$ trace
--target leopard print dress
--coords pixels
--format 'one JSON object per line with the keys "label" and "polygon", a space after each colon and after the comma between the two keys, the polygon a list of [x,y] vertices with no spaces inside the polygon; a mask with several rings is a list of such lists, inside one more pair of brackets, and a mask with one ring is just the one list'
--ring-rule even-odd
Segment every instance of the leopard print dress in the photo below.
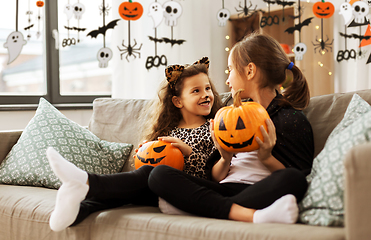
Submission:
{"label": "leopard print dress", "polygon": [[214,145],[209,129],[210,124],[207,120],[204,124],[199,127],[191,129],[192,128],[177,128],[177,127],[170,132],[169,136],[178,138],[180,139],[191,147],[193,151],[189,157],[185,159],[184,172],[190,175],[195,176],[201,178],[207,178],[205,167],[206,167],[206,161],[210,155],[216,148]]}

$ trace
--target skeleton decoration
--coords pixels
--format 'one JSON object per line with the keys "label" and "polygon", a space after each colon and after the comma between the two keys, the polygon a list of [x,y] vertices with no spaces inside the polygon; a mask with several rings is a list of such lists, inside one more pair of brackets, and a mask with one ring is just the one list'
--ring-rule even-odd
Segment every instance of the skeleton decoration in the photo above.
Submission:
{"label": "skeleton decoration", "polygon": [[113,55],[113,53],[111,49],[106,47],[106,43],[105,39],[106,35],[106,31],[109,29],[113,29],[116,26],[119,19],[114,20],[109,23],[106,26],[105,21],[105,16],[109,14],[108,13],[109,10],[105,4],[105,0],[103,0],[103,2],[100,8],[101,14],[102,16],[103,14],[103,26],[98,28],[97,30],[94,30],[88,33],[87,36],[91,36],[93,38],[97,38],[98,35],[101,34],[103,35],[103,48],[100,49],[97,54],[97,58],[99,62],[99,66],[100,68],[104,68],[108,67],[108,61],[112,59]]}
{"label": "skeleton decoration", "polygon": [[307,50],[307,46],[303,43],[297,43],[294,47],[293,51],[295,55],[295,60],[298,61],[299,61],[303,60],[303,57]]}
{"label": "skeleton decoration", "polygon": [[117,46],[120,52],[121,60],[123,60],[123,55],[127,54],[126,55],[126,59],[129,63],[129,56],[133,56],[135,59],[137,54],[140,59],[140,52],[142,45],[141,43],[139,47],[136,47],[137,43],[135,39],[134,40],[134,45],[131,45],[130,26],[131,21],[135,21],[141,18],[141,17],[143,13],[143,6],[138,2],[134,2],[131,0],[127,1],[129,2],[122,2],[120,5],[118,10],[121,18],[128,21],[128,43],[129,44],[125,45],[125,40],[122,41],[122,48],[119,47],[121,46]]}
{"label": "skeleton decoration", "polygon": [[222,27],[226,26],[227,21],[230,17],[230,13],[228,9],[222,8],[222,9],[218,11],[217,16],[218,22],[220,27]]}
{"label": "skeleton decoration", "polygon": [[[70,46],[80,42],[79,32],[87,30],[85,29],[87,28],[80,28],[80,21],[85,11],[85,7],[82,3],[78,2],[74,4],[70,4],[70,0],[68,0],[68,3],[64,6],[63,11],[63,12],[66,16],[67,20],[67,26],[64,26],[65,29],[67,29],[67,38],[63,39],[62,43],[62,47]],[[74,15],[74,20],[77,20],[77,28],[76,26],[70,27],[70,21]],[[77,31],[77,39],[74,39],[76,38],[70,36],[70,31]]]}
{"label": "skeleton decoration", "polygon": [[30,31],[32,27],[33,29],[34,25],[35,24],[31,24],[31,15],[34,13],[31,11],[30,4],[30,0],[28,0],[28,12],[27,10],[26,15],[28,15],[28,20],[27,18],[28,24],[28,26],[23,29],[27,31],[28,31],[27,38],[27,40],[30,40],[31,36],[31,31]]}
{"label": "skeleton decoration", "polygon": [[7,41],[3,44],[4,48],[7,48],[9,57],[8,60],[8,65],[14,61],[20,54],[22,50],[23,46],[28,42],[24,39],[24,37],[22,33],[18,31],[18,0],[16,0],[16,31],[12,32],[7,38]]}
{"label": "skeleton decoration", "polygon": [[181,16],[182,12],[182,7],[178,2],[174,1],[168,1],[163,4],[164,14],[165,20],[165,24],[168,26],[172,27],[177,25],[177,19]]}
{"label": "skeleton decoration", "polygon": [[222,9],[221,9],[217,12],[217,16],[216,16],[218,21],[218,25],[221,27],[227,26],[226,25],[227,21],[230,17],[231,15],[229,10],[224,7],[224,0],[222,0]]}
{"label": "skeleton decoration", "polygon": [[104,68],[108,67],[108,61],[112,59],[113,54],[111,49],[106,47],[104,47],[100,49],[97,54],[97,58],[99,62],[99,66],[100,68]]}
{"label": "skeleton decoration", "polygon": [[[361,48],[371,44],[371,35],[370,22],[367,15],[369,14],[369,6],[367,2],[363,1],[349,1],[341,4],[339,14],[343,16],[345,28],[344,33],[340,32],[339,33],[341,37],[344,37],[345,45],[345,50],[339,50],[337,54],[337,61],[340,62],[344,60],[354,59],[358,58],[361,59],[366,57],[367,52]],[[348,49],[347,44],[348,38],[352,39],[358,39],[360,43],[359,48],[356,52],[356,49]],[[359,30],[359,33],[347,33],[348,28],[353,28],[358,26]],[[363,25],[367,27],[365,34],[361,34]],[[369,60],[365,63],[368,64]]]}

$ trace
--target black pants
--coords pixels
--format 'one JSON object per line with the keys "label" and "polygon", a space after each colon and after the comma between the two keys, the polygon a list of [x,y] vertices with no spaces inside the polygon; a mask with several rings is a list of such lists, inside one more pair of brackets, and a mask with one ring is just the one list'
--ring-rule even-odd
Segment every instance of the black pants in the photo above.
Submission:
{"label": "black pants", "polygon": [[94,212],[117,207],[128,204],[144,205],[149,206],[158,206],[158,196],[151,191],[148,186],[148,178],[153,168],[152,166],[142,166],[142,167],[134,171],[114,174],[100,175],[88,173],[89,186],[89,190],[85,200],[81,202],[79,213],[75,221],[72,225],[76,225],[82,221],[92,213]]}
{"label": "black pants", "polygon": [[236,183],[226,183],[222,184],[208,180],[191,176],[173,168],[164,165],[160,165],[153,169],[149,178],[149,187],[155,194],[161,197],[174,206],[184,211],[197,215],[208,217],[224,219],[228,219],[230,209],[233,203],[249,208],[256,209],[261,209],[270,205],[279,198],[287,194],[292,194],[296,197],[297,201],[301,201],[307,189],[307,182],[303,173],[296,169],[292,168],[288,168],[276,171],[266,178],[252,185]]}

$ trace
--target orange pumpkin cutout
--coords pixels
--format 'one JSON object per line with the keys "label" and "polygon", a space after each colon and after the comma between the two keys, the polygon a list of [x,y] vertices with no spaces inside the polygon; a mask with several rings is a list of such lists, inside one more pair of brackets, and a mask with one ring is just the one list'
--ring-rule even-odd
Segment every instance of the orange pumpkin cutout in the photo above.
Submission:
{"label": "orange pumpkin cutout", "polygon": [[312,9],[315,16],[319,18],[329,18],[333,15],[335,10],[334,5],[330,2],[324,2],[324,0],[321,1],[323,2],[317,2],[313,5],[313,9]]}
{"label": "orange pumpkin cutout", "polygon": [[37,1],[36,3],[37,7],[43,7],[44,6],[44,2],[42,1]]}
{"label": "orange pumpkin cutout", "polygon": [[130,1],[121,3],[118,10],[121,18],[122,18],[125,20],[137,20],[142,16],[143,12],[143,8],[141,4],[137,2],[133,2],[130,0]]}
{"label": "orange pumpkin cutout", "polygon": [[216,114],[214,121],[214,130],[215,136],[218,142],[223,149],[229,152],[246,152],[259,149],[259,145],[254,138],[259,137],[263,142],[264,139],[260,130],[261,124],[267,130],[266,120],[269,116],[265,108],[258,103],[254,102],[242,102],[240,97],[241,89],[235,93],[233,106],[222,107]]}
{"label": "orange pumpkin cutout", "polygon": [[137,169],[144,165],[158,166],[159,165],[167,165],[176,169],[183,170],[184,166],[184,158],[182,152],[178,148],[173,146],[169,143],[162,141],[152,141],[142,145],[138,150],[135,160],[135,168]]}

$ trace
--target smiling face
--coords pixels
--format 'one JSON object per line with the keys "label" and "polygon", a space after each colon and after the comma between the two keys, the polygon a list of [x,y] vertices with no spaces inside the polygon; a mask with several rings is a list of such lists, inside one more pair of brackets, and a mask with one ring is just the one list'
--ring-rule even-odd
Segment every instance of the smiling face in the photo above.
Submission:
{"label": "smiling face", "polygon": [[180,109],[184,119],[187,118],[195,118],[200,116],[204,117],[210,114],[214,101],[214,96],[208,76],[204,73],[200,73],[198,74],[184,79],[183,88],[179,97],[174,96],[174,105]]}
{"label": "smiling face", "polygon": [[245,89],[245,91],[243,93],[244,95],[247,94],[248,89],[246,87],[246,82],[241,76],[236,69],[235,65],[232,60],[232,51],[228,58],[228,67],[229,75],[227,80],[226,83],[229,87],[233,97],[239,89]]}

